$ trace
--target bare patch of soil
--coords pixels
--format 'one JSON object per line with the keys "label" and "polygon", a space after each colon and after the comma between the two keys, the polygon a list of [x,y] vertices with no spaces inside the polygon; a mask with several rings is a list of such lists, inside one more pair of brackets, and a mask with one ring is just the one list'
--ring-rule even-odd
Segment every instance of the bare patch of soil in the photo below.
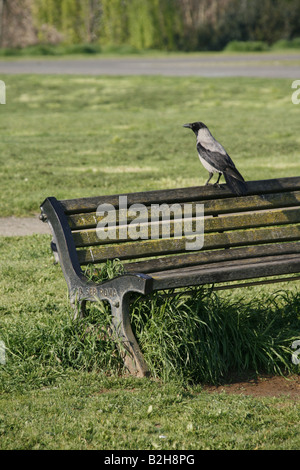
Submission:
{"label": "bare patch of soil", "polygon": [[300,399],[300,376],[291,376],[287,377],[277,376],[262,376],[257,378],[243,381],[234,381],[234,382],[218,386],[204,386],[204,390],[210,392],[219,392],[217,393],[225,392],[229,394],[235,394],[259,397],[271,397],[288,396],[294,399]]}

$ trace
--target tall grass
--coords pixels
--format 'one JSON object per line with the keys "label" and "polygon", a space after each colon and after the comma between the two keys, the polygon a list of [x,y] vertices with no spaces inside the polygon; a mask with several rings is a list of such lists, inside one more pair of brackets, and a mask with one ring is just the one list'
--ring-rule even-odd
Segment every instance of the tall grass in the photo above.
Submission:
{"label": "tall grass", "polygon": [[90,309],[89,318],[73,320],[70,315],[63,315],[59,322],[57,317],[49,317],[45,322],[37,324],[33,321],[28,321],[25,326],[22,320],[13,324],[6,330],[0,330],[0,336],[5,345],[7,361],[5,365],[0,366],[0,391],[25,390],[47,386],[66,376],[70,370],[100,371],[104,370],[108,372],[118,371],[121,365],[115,345],[112,341],[107,340],[107,330],[109,322],[102,311],[97,317],[98,309]]}
{"label": "tall grass", "polygon": [[[169,296],[164,293],[155,293],[150,297],[133,296],[131,307],[131,320],[133,329],[150,369],[152,376],[166,381],[175,379],[187,383],[219,383],[241,373],[273,373],[277,374],[299,372],[299,366],[293,365],[291,343],[300,337],[300,294],[282,291],[268,296],[262,294],[258,297],[240,296],[236,300],[203,287]],[[51,384],[75,370],[88,371],[102,371],[108,374],[122,374],[124,370],[117,345],[109,335],[111,315],[108,303],[98,302],[89,305],[86,318],[73,320],[71,313],[60,307],[50,315],[37,322],[35,317],[26,321],[21,317],[4,328],[0,326],[0,338],[5,343],[7,364],[0,366],[0,390],[5,391],[30,389]],[[105,266],[98,280],[109,279],[122,272],[122,266],[116,261]]]}
{"label": "tall grass", "polygon": [[264,298],[247,300],[242,298],[234,301],[204,288],[196,288],[191,290],[189,298],[179,294],[173,298],[166,298],[157,293],[150,301],[136,302],[133,306],[132,321],[143,352],[153,374],[161,378],[180,377],[183,381],[218,383],[223,380],[228,380],[230,376],[247,372],[258,373],[273,373],[278,374],[295,370],[291,361],[291,344],[300,334],[299,322],[300,314],[299,295],[284,292]]}

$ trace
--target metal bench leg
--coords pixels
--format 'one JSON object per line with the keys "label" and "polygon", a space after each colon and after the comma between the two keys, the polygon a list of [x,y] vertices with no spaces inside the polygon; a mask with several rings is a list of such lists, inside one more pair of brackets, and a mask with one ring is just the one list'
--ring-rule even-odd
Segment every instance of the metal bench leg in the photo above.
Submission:
{"label": "metal bench leg", "polygon": [[141,378],[149,375],[149,370],[141,351],[132,331],[129,312],[129,292],[120,297],[120,300],[111,301],[112,319],[112,325],[113,331],[119,344],[118,346],[121,352],[125,366],[131,374]]}

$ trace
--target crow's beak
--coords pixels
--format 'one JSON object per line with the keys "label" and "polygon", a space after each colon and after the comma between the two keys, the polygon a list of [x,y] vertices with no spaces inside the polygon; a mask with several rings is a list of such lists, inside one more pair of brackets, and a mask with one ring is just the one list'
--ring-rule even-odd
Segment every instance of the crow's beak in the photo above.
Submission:
{"label": "crow's beak", "polygon": [[191,124],[184,124],[183,127],[187,128],[191,128]]}

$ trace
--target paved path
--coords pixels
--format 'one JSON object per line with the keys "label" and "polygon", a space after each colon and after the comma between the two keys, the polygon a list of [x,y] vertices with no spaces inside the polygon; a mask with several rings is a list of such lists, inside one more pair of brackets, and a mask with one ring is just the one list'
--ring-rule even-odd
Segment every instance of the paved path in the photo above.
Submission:
{"label": "paved path", "polygon": [[28,58],[0,61],[0,74],[20,74],[24,73],[43,74],[73,74],[96,75],[152,75],[175,76],[193,76],[216,77],[241,76],[254,77],[300,79],[300,53],[280,54],[262,54],[233,55],[183,56],[159,58],[132,57],[128,58],[77,58],[65,59],[61,58],[37,59]]}
{"label": "paved path", "polygon": [[33,217],[19,218],[11,216],[11,217],[0,218],[0,236],[20,236],[36,234],[50,234],[50,230],[48,224],[42,222],[39,218],[39,216]]}

